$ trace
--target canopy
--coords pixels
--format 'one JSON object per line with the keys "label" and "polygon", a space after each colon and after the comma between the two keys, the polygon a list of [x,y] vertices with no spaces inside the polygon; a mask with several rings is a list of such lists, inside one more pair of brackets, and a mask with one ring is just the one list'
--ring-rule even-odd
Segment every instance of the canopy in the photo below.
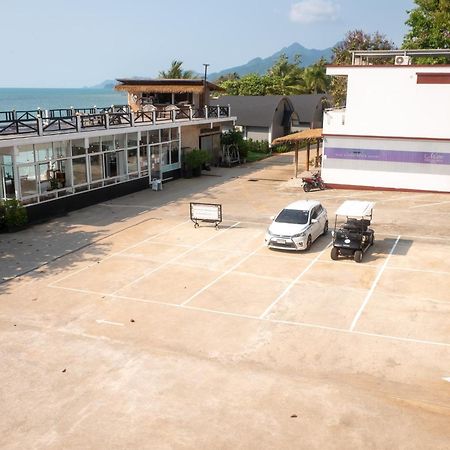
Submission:
{"label": "canopy", "polygon": [[305,140],[322,140],[322,134],[323,128],[318,128],[316,129],[308,129],[298,132],[277,138],[272,143],[272,145],[278,145],[286,143],[296,143]]}
{"label": "canopy", "polygon": [[336,214],[337,215],[345,216],[350,217],[361,218],[369,216],[372,216],[372,211],[374,207],[375,203],[366,201],[347,200],[337,209]]}

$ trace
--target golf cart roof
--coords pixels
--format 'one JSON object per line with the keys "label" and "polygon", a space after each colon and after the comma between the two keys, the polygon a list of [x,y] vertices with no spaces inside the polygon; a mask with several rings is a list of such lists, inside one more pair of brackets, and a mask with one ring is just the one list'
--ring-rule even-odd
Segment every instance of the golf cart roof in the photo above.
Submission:
{"label": "golf cart roof", "polygon": [[337,215],[350,217],[361,218],[372,215],[372,211],[374,207],[374,202],[363,201],[347,200],[337,209],[336,214]]}

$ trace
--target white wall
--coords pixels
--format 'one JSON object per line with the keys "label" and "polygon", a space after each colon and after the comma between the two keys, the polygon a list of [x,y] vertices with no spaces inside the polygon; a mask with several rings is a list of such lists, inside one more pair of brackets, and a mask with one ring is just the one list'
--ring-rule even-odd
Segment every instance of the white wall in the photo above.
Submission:
{"label": "white wall", "polygon": [[354,66],[350,67],[327,67],[327,75],[348,75],[348,81],[346,109],[344,113],[344,124],[342,124],[342,114],[333,113],[324,116],[324,134],[334,134],[433,138],[450,138],[450,84],[417,84],[417,73],[450,73],[450,66]]}

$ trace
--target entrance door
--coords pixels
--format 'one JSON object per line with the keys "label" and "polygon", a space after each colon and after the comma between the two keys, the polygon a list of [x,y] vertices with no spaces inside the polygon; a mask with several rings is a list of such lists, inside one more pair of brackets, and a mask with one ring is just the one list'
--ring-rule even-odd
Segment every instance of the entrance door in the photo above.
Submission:
{"label": "entrance door", "polygon": [[162,180],[161,165],[161,145],[156,145],[158,146],[154,146],[150,147],[150,153],[149,151],[150,157],[150,181],[154,179],[157,179]]}

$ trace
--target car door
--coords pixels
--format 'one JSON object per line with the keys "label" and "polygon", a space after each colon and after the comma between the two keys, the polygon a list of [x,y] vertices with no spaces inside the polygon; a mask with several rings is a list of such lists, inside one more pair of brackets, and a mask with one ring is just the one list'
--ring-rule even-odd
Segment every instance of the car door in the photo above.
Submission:
{"label": "car door", "polygon": [[[322,227],[319,220],[319,213],[318,208],[317,206],[312,209],[311,214],[311,234],[314,241],[319,235],[320,235]],[[312,221],[316,221],[315,223]]]}

